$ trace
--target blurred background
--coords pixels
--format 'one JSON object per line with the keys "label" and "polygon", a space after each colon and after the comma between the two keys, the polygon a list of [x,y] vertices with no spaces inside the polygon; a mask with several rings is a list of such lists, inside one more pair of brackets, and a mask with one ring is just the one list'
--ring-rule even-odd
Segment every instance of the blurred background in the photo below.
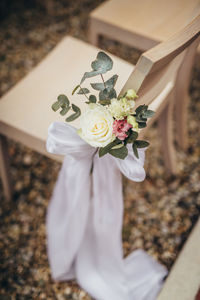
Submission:
{"label": "blurred background", "polygon": [[[142,248],[170,270],[177,256],[195,223],[199,215],[200,207],[200,141],[199,126],[200,104],[200,62],[197,58],[191,79],[190,90],[191,99],[188,112],[189,146],[187,151],[182,152],[176,145],[178,165],[178,173],[175,177],[167,175],[164,167],[159,135],[156,124],[153,127],[148,136],[151,146],[147,153],[146,164],[147,178],[143,183],[135,183],[123,178],[125,210],[123,234],[123,243],[125,255],[138,248]],[[45,227],[45,221],[46,209],[60,168],[60,164],[10,140],[9,145],[9,154],[11,158],[11,170],[14,186],[14,194],[13,201],[9,202],[4,198],[2,185],[0,180],[0,249],[0,259],[1,263],[0,278],[0,299],[56,299],[60,300],[71,299],[92,299],[74,282],[56,283],[51,280],[46,252]],[[88,19],[89,13],[96,7],[104,1],[100,0],[46,0],[42,1],[38,0],[0,0],[0,97],[22,78],[50,52],[64,36],[69,35],[87,41]],[[105,38],[101,38],[99,47],[135,64],[141,52]]]}

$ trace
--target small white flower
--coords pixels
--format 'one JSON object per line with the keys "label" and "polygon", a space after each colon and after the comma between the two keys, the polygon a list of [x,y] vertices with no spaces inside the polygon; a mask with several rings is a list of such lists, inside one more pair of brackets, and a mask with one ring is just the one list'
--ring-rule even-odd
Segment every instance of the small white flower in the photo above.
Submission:
{"label": "small white flower", "polygon": [[136,93],[133,89],[129,89],[126,94],[126,98],[129,99],[133,99],[138,97]]}
{"label": "small white flower", "polygon": [[111,100],[111,104],[109,106],[109,110],[111,114],[115,119],[120,120],[125,119],[123,118],[133,113],[133,109],[135,105],[135,101],[131,100],[127,100],[126,98],[123,98],[119,100],[115,99],[113,99]]}
{"label": "small white flower", "polygon": [[89,104],[88,107],[87,111],[81,116],[80,120],[80,124],[81,128],[78,132],[78,133],[81,137],[83,139],[89,144],[94,147],[104,147],[115,139],[115,137],[113,134],[113,118],[108,110],[103,106],[96,104]]}

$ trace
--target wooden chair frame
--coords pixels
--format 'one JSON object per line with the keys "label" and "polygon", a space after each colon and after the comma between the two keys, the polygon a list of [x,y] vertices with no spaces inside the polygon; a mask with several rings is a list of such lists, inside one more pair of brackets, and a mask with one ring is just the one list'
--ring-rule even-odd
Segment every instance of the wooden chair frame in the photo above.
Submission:
{"label": "wooden chair frame", "polygon": [[[175,164],[173,144],[173,135],[171,118],[174,101],[174,86],[176,83],[176,77],[185,54],[183,51],[187,48],[192,49],[198,40],[200,32],[200,16],[199,16],[186,27],[167,41],[160,44],[142,55],[126,83],[123,76],[121,76],[120,88],[122,93],[129,88],[134,88],[140,97],[136,104],[149,104],[151,108],[157,111],[154,118],[151,119],[150,125],[157,119],[159,119],[160,126],[162,133],[161,137],[163,143],[167,166],[172,172],[175,171]],[[93,53],[99,50],[86,45],[82,42],[75,41],[72,39],[67,39],[54,50],[54,54],[51,54],[20,83],[4,96],[0,102],[0,170],[5,193],[9,200],[12,196],[12,192],[9,173],[8,153],[6,136],[11,138],[31,147],[41,153],[54,158],[45,151],[45,136],[40,133],[40,126],[35,131],[33,127],[38,118],[42,120],[47,108],[45,103],[42,103],[43,107],[42,112],[34,106],[29,101],[35,98],[30,94],[30,100],[26,98],[30,89],[34,91],[38,88],[37,84],[46,76],[50,83],[49,89],[45,86],[41,88],[40,98],[49,97],[53,91],[57,94],[57,86],[55,91],[51,85],[57,76],[56,69],[58,64],[62,65],[62,60],[58,55],[61,53],[66,55],[65,49],[67,49],[73,44],[72,50],[73,55],[74,47],[78,48],[83,47],[86,54],[89,52]],[[31,112],[26,116],[25,121],[21,120],[24,108],[21,103],[26,105],[25,109],[31,108],[31,104],[34,110],[36,121],[32,116]],[[18,105],[21,107],[15,112],[11,111],[14,99],[18,94]],[[124,76],[130,71],[130,67],[124,61]],[[50,71],[48,68],[49,62],[55,61],[55,57],[60,59],[60,63],[57,59]],[[50,117],[45,124],[56,119],[55,115],[49,112]],[[66,81],[62,78],[57,84],[62,84]],[[35,84],[31,85],[33,80],[39,80]],[[76,77],[80,71],[78,68],[75,73]],[[31,127],[28,125],[27,120],[31,120]],[[121,60],[114,58],[118,60],[118,64],[122,64]],[[45,133],[49,127],[45,125]],[[145,129],[140,136],[145,135]],[[55,74],[50,73],[55,70]],[[15,116],[16,120],[11,119]],[[83,105],[83,109],[87,105]]]}

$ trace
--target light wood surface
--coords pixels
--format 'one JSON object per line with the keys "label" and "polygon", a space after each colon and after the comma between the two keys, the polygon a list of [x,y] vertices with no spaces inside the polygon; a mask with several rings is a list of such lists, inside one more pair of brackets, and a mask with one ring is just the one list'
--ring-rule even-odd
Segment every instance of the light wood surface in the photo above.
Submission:
{"label": "light wood surface", "polygon": [[[91,71],[91,61],[95,59],[99,50],[96,48],[85,43],[70,37],[65,37],[52,52],[35,68],[23,79],[6,94],[0,100],[0,133],[1,133],[32,148],[37,151],[60,160],[60,156],[52,156],[47,153],[45,147],[45,143],[47,136],[47,130],[51,122],[58,120],[63,121],[65,118],[52,111],[51,106],[59,94],[66,93],[73,102],[81,107],[83,112],[85,108],[85,98],[79,95],[71,96],[72,89],[79,83],[84,71]],[[132,71],[134,66],[116,57],[111,55],[114,62],[113,70],[104,77],[107,78],[112,74],[119,73],[119,78],[117,82],[116,88],[119,93]],[[78,128],[79,121],[75,121],[71,124]],[[96,82],[99,78],[94,78],[92,82]],[[84,86],[89,87],[87,80]]]}
{"label": "light wood surface", "polygon": [[200,241],[200,219],[194,228],[172,268],[172,269],[166,281],[162,290],[157,299],[158,300],[194,300],[200,286],[200,253],[199,249]]}
{"label": "light wood surface", "polygon": [[105,2],[94,10],[93,11],[90,16],[91,20],[91,28],[93,36],[97,31],[97,35],[101,34],[126,43],[143,51],[148,49],[160,42],[165,41],[171,37],[173,33],[181,30],[193,19],[200,13],[200,0],[118,0],[110,0]]}
{"label": "light wood surface", "polygon": [[[53,121],[60,120],[64,121],[64,118],[51,110],[51,105],[56,99],[57,95],[64,93],[70,96],[73,89],[80,81],[82,74],[86,71],[90,71],[91,60],[95,59],[99,49],[70,37],[63,39],[53,51],[31,72],[6,94],[0,99],[0,133],[5,136],[20,142],[43,154],[61,161],[62,157],[49,155],[45,148],[48,127]],[[143,54],[135,67],[128,63],[112,55],[111,56],[114,62],[114,67],[110,73],[106,74],[105,79],[109,78],[111,74],[117,73],[119,76],[116,87],[117,93],[122,92],[130,88],[134,88],[140,96],[137,105],[146,103],[154,107],[157,112],[156,116],[152,118],[151,123],[160,116],[163,120],[162,122],[163,133],[161,137],[165,139],[166,159],[166,166],[171,172],[175,171],[174,155],[172,150],[173,142],[173,136],[171,128],[171,119],[169,115],[171,108],[170,102],[172,93],[175,87],[176,79],[176,73],[184,57],[184,50],[188,47],[192,47],[199,34],[200,22],[200,15],[190,25],[167,41],[159,45]],[[76,95],[69,98],[80,107],[83,113],[86,107],[85,100],[82,95]],[[8,181],[5,185],[5,180],[9,181],[8,169],[7,164],[3,164],[1,170],[5,188],[10,186]],[[0,151],[1,157],[1,161],[6,160],[5,146],[1,146]],[[77,128],[79,127],[79,119],[71,124]],[[89,87],[89,79],[83,86]]]}
{"label": "light wood surface", "polygon": [[[178,32],[191,22],[194,18],[200,14],[200,0],[110,0],[105,2],[95,9],[90,15],[89,39],[92,44],[98,46],[99,36],[106,36],[111,39],[118,41],[144,51],[153,47],[159,43],[167,40],[176,32]],[[187,118],[188,90],[190,79],[191,71],[196,54],[196,48],[198,48],[198,59],[200,56],[200,45],[197,44],[185,56],[184,61],[177,75],[177,81],[175,87],[175,113],[179,112],[175,122],[177,131],[176,138],[178,144],[182,149],[186,149],[188,145],[187,128]]]}

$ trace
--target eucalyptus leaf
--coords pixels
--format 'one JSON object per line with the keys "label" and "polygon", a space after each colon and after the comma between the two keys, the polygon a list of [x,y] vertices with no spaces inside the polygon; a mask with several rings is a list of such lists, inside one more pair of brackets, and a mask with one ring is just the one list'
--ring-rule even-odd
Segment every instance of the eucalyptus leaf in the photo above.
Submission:
{"label": "eucalyptus leaf", "polygon": [[81,80],[80,84],[82,84],[83,83],[85,79],[90,78],[96,76],[100,74],[102,74],[101,70],[97,71],[95,71],[85,72]]}
{"label": "eucalyptus leaf", "polygon": [[92,103],[96,103],[97,101],[97,99],[95,95],[90,95],[89,98],[89,102]]}
{"label": "eucalyptus leaf", "polygon": [[149,142],[142,140],[136,140],[134,144],[135,144],[137,148],[144,148],[149,146]]}
{"label": "eucalyptus leaf", "polygon": [[135,131],[130,130],[132,131],[131,132],[126,140],[126,143],[132,143],[137,139],[138,135],[139,134]]}
{"label": "eucalyptus leaf", "polygon": [[105,90],[100,91],[99,96],[99,100],[105,100],[110,99],[110,100],[117,97],[117,95],[115,89],[112,88],[111,90],[108,88],[103,89]]}
{"label": "eucalyptus leaf", "polygon": [[135,141],[132,145],[132,148],[134,153],[137,158],[139,158],[139,156],[136,144],[135,145]]}
{"label": "eucalyptus leaf", "polygon": [[141,128],[145,128],[146,127],[146,123],[142,122],[140,122],[142,123],[138,122],[138,127]]}
{"label": "eucalyptus leaf", "polygon": [[139,122],[146,123],[147,122],[147,118],[145,118],[141,116],[136,116],[136,121]]}
{"label": "eucalyptus leaf", "polygon": [[101,51],[97,54],[97,56],[96,60],[91,63],[91,66],[94,71],[101,71],[102,74],[107,72],[107,71],[111,70],[113,66],[113,62],[111,58],[105,53]]}
{"label": "eucalyptus leaf", "polygon": [[57,98],[60,103],[62,104],[66,104],[68,106],[70,104],[69,100],[67,96],[63,94],[60,94]]}
{"label": "eucalyptus leaf", "polygon": [[107,99],[108,100],[99,100],[99,104],[104,105],[110,105],[111,104],[111,100]]}
{"label": "eucalyptus leaf", "polygon": [[151,110],[146,110],[148,111],[144,112],[143,117],[150,118],[154,116],[155,112]]}
{"label": "eucalyptus leaf", "polygon": [[60,115],[65,116],[63,115],[67,114],[68,110],[69,111],[71,107],[69,106],[67,107],[63,107],[61,111],[60,110]]}
{"label": "eucalyptus leaf", "polygon": [[92,88],[96,90],[102,91],[104,89],[106,88],[104,87],[112,89],[115,85],[118,78],[118,75],[113,75],[111,78],[106,81],[105,82],[105,86],[104,83],[91,83]]}
{"label": "eucalyptus leaf", "polygon": [[91,85],[93,89],[101,91],[102,90],[105,88],[104,83],[91,83]]}
{"label": "eucalyptus leaf", "polygon": [[108,153],[115,157],[122,159],[126,159],[125,158],[128,154],[128,150],[126,146],[123,145],[122,147],[116,149],[112,149],[108,151]]}
{"label": "eucalyptus leaf", "polygon": [[71,115],[67,118],[64,120],[67,122],[72,122],[73,121],[81,115],[81,111],[79,107],[78,107],[74,104],[72,104],[72,108],[75,113]]}
{"label": "eucalyptus leaf", "polygon": [[88,94],[90,91],[86,88],[80,88],[80,89],[77,94]]}
{"label": "eucalyptus leaf", "polygon": [[115,85],[118,78],[118,75],[116,74],[114,75],[109,79],[105,82],[106,87],[112,87],[112,89]]}
{"label": "eucalyptus leaf", "polygon": [[52,110],[56,112],[61,106],[61,105],[57,100],[56,102],[52,104],[51,109],[52,107]]}
{"label": "eucalyptus leaf", "polygon": [[62,109],[60,113],[61,115],[65,115],[69,109],[70,104],[69,100],[66,95],[62,94],[57,97],[57,101],[54,103],[53,102],[52,108],[55,112],[56,111],[60,108],[62,108]]}
{"label": "eucalyptus leaf", "polygon": [[101,147],[99,150],[99,157],[101,157],[108,153],[109,151],[110,150],[115,146],[122,143],[121,142],[119,139],[115,139],[115,140],[104,147]]}
{"label": "eucalyptus leaf", "polygon": [[147,110],[148,108],[148,106],[146,105],[141,105],[137,107],[135,111],[136,113],[137,114],[138,114]]}

